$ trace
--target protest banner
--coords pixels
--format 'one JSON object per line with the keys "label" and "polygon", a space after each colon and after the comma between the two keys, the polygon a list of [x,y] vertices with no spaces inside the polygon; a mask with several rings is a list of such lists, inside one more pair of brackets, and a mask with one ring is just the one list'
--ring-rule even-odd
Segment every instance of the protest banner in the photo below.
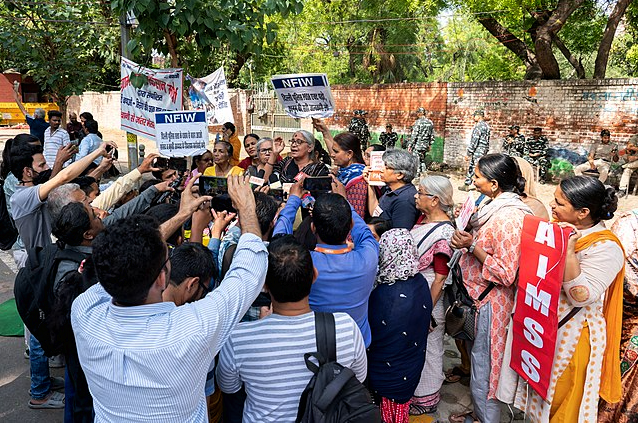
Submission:
{"label": "protest banner", "polygon": [[511,366],[542,398],[546,399],[551,376],[558,329],[558,303],[565,264],[565,255],[570,229],[565,229],[536,217],[528,215],[524,221],[521,242],[521,253],[519,267],[518,293],[512,328],[513,332]]}
{"label": "protest banner", "polygon": [[227,84],[223,67],[219,67],[214,73],[202,78],[194,78],[187,74],[187,79],[192,83],[188,90],[193,109],[206,112],[208,125],[220,125],[226,122],[234,123],[234,119],[230,102]]}
{"label": "protest banner", "polygon": [[471,193],[466,199],[459,212],[459,214],[455,221],[456,227],[460,230],[465,230],[476,207],[475,201]]}
{"label": "protest banner", "polygon": [[382,175],[385,169],[385,165],[382,156],[383,158],[384,151],[371,151],[370,154],[370,170],[368,176],[368,181],[369,185],[374,186],[385,186],[385,183],[382,178]]}
{"label": "protest banner", "polygon": [[284,111],[290,116],[294,118],[326,118],[334,115],[334,102],[326,74],[289,74],[287,75],[276,75],[271,78],[272,83],[278,98],[283,107]]}
{"label": "protest banner", "polygon": [[155,112],[156,139],[157,147],[160,154],[170,157],[181,157],[198,155],[204,152],[209,141],[208,128],[206,120],[206,113],[203,111],[180,111],[176,112]]}
{"label": "protest banner", "polygon": [[[120,83],[121,95],[121,129],[140,136],[152,139],[156,138],[154,116],[155,112],[182,110],[182,69],[149,69],[141,66],[127,59],[121,58],[121,79]],[[144,85],[138,84],[140,80]]]}

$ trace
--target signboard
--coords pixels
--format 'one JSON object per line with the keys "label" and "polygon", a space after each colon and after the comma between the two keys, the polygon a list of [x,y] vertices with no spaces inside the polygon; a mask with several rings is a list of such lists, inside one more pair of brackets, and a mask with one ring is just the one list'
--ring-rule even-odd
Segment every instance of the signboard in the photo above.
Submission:
{"label": "signboard", "polygon": [[521,242],[521,253],[519,267],[519,276],[517,300],[512,327],[513,332],[512,353],[510,365],[542,398],[546,400],[552,373],[558,326],[557,310],[565,263],[565,254],[570,228],[565,229],[536,217],[528,215],[524,221]]}
{"label": "signboard", "polygon": [[382,156],[383,158],[384,151],[370,151],[370,170],[368,176],[368,181],[369,185],[374,186],[385,186],[385,183],[382,178],[383,173],[385,169],[385,165]]}
{"label": "signboard", "polygon": [[[154,112],[173,111],[182,110],[182,69],[149,69],[141,66],[127,59],[121,58],[121,79],[120,83],[121,95],[121,129],[140,136],[152,139],[156,138]],[[135,87],[140,79],[145,77],[144,85],[139,88]]]}
{"label": "signboard", "polygon": [[456,227],[460,230],[465,230],[475,209],[476,205],[475,206],[475,201],[472,195],[470,194],[462,206],[456,219]]}
{"label": "signboard", "polygon": [[208,125],[220,125],[226,122],[234,123],[234,119],[230,102],[227,84],[223,67],[219,67],[214,73],[202,78],[193,78],[187,74],[187,79],[192,83],[188,90],[193,109],[206,112]]}
{"label": "signboard", "polygon": [[172,157],[179,157],[192,156],[201,154],[205,151],[209,141],[205,111],[179,111],[177,112],[159,112],[155,113],[156,138],[157,147],[161,155]]}
{"label": "signboard", "polygon": [[290,74],[286,75],[276,75],[271,78],[276,94],[286,113],[293,118],[326,118],[334,115],[334,101],[332,97],[329,83],[326,74]]}

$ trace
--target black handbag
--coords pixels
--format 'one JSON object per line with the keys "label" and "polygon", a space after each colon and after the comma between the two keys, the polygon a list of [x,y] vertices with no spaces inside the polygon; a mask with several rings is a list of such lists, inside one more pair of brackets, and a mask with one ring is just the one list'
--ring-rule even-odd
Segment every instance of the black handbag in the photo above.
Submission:
{"label": "black handbag", "polygon": [[457,339],[473,341],[475,339],[476,327],[476,318],[477,310],[476,303],[484,299],[496,285],[492,282],[488,285],[480,295],[476,301],[470,296],[464,284],[461,269],[457,262],[450,270],[452,280],[452,284],[445,288],[448,305],[445,315],[445,332],[450,336]]}

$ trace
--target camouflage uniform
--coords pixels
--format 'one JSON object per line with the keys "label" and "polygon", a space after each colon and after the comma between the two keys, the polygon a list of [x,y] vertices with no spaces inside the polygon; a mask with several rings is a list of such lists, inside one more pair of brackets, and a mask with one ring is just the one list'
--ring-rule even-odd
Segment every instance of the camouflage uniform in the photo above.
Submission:
{"label": "camouflage uniform", "polygon": [[[538,167],[539,181],[545,181],[545,178],[550,165],[547,155],[548,146],[549,142],[546,136],[542,135],[537,139],[533,137],[528,137],[525,144],[524,153],[524,157],[531,165]],[[539,155],[535,157],[529,157],[532,155]]]}
{"label": "camouflage uniform", "polygon": [[380,134],[379,139],[381,143],[386,149],[391,148],[395,148],[396,144],[398,140],[398,135],[397,133],[393,131],[389,133],[384,131]]}
{"label": "camouflage uniform", "polygon": [[351,120],[348,127],[348,131],[354,133],[360,141],[361,146],[361,150],[364,151],[368,148],[369,141],[371,140],[371,136],[369,131],[368,126],[364,117],[365,111],[361,110],[355,110],[355,116]]}
{"label": "camouflage uniform", "polygon": [[472,180],[474,173],[474,169],[477,164],[479,159],[487,153],[489,149],[490,137],[491,131],[489,125],[484,120],[480,120],[475,125],[472,131],[470,143],[467,150],[467,155],[469,158],[469,165],[464,184],[468,186],[472,184]]}
{"label": "camouflage uniform", "polygon": [[420,170],[424,172],[426,164],[426,156],[429,151],[434,138],[434,131],[433,122],[425,116],[422,116],[414,123],[410,140],[408,147],[418,158],[420,163]]}
{"label": "camouflage uniform", "polygon": [[525,140],[525,136],[522,134],[517,134],[516,136],[508,135],[504,138],[502,148],[502,153],[509,155],[513,157],[524,157]]}

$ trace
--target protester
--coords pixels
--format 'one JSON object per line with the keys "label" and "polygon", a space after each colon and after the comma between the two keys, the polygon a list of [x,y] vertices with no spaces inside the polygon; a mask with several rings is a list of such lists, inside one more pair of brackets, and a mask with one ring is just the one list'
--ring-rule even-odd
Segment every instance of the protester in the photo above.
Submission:
{"label": "protester", "polygon": [[430,176],[421,179],[416,196],[416,207],[424,216],[423,224],[418,224],[411,230],[411,234],[417,247],[418,261],[418,269],[427,281],[433,302],[431,330],[428,337],[427,351],[425,363],[422,369],[421,376],[410,405],[410,414],[417,415],[435,412],[440,400],[440,390],[445,378],[443,371],[443,338],[445,326],[445,309],[442,295],[445,282],[449,273],[448,262],[452,256],[452,250],[449,243],[454,232],[454,227],[451,220],[454,204],[453,197],[453,188],[448,178],[441,176]]}
{"label": "protester", "polygon": [[391,222],[387,220],[377,217],[373,217],[369,219],[367,224],[377,242],[379,241],[381,236],[386,232],[392,229]]}
{"label": "protester", "polygon": [[234,147],[229,143],[225,141],[219,141],[214,144],[213,155],[213,166],[208,167],[204,172],[204,176],[208,176],[225,177],[233,175],[243,175],[244,171],[242,168],[231,164],[231,160],[233,156]]}
{"label": "protester", "polygon": [[[467,248],[467,253],[463,254],[459,262],[464,282],[471,297],[476,300],[485,292],[484,300],[478,302],[478,314],[475,339],[471,347],[471,391],[475,418],[484,422],[500,422],[500,403],[495,397],[504,356],[507,327],[514,303],[515,284],[518,268],[523,220],[526,214],[531,214],[531,210],[520,199],[525,182],[514,159],[504,154],[488,154],[479,159],[476,168],[472,171],[474,187],[488,198],[471,217],[469,232],[459,227],[452,237],[451,246],[456,249]],[[451,415],[450,420],[456,422],[464,422],[466,415]]]}
{"label": "protester", "polygon": [[313,135],[309,131],[301,130],[294,133],[291,140],[289,141],[290,151],[289,155],[282,160],[277,161],[277,159],[284,149],[284,141],[279,137],[274,140],[273,146],[273,150],[267,165],[273,167],[273,171],[279,178],[282,183],[294,183],[299,173],[303,173],[307,176],[313,177],[322,176],[327,176],[330,172],[325,164],[316,160],[313,153],[316,145],[316,141]]}
{"label": "protester", "polygon": [[257,154],[256,145],[259,140],[259,136],[253,133],[245,135],[243,144],[245,149],[248,156],[240,162],[237,166],[245,170],[250,166],[256,164],[258,159]]}
{"label": "protester", "polygon": [[549,215],[547,207],[536,196],[536,188],[535,173],[531,164],[523,158],[518,156],[509,155],[516,160],[522,176],[525,180],[525,186],[523,194],[521,195],[521,199],[532,211],[534,215],[543,219],[549,220]]}
{"label": "protester", "polygon": [[365,166],[369,167],[370,165],[370,153],[374,151],[386,151],[386,148],[381,144],[372,144],[365,150],[363,155],[364,161]]}
{"label": "protester", "polygon": [[368,208],[371,212],[373,217],[380,217],[390,221],[393,228],[412,229],[417,220],[419,213],[415,206],[415,199],[416,189],[412,183],[418,169],[418,159],[406,151],[396,149],[386,150],[383,156],[385,167],[382,175],[382,179],[390,190],[378,198],[373,186],[368,185]]}
{"label": "protester", "polygon": [[[366,346],[370,345],[371,340],[370,327],[368,321],[368,302],[375,278],[377,269],[379,245],[363,220],[346,200],[345,187],[337,181],[333,183],[332,192],[317,197],[313,210],[311,228],[317,239],[316,248],[311,253],[313,262],[319,273],[310,293],[309,302],[313,311],[330,312],[346,312],[355,320],[361,331]],[[292,234],[296,213],[301,204],[303,177],[301,181],[292,185],[286,207],[281,211],[273,232],[274,236],[281,233]],[[350,247],[346,242],[349,231],[355,247]]]}
{"label": "protester", "polygon": [[[246,171],[248,175],[257,177],[263,179],[268,183],[276,183],[279,179],[273,172],[273,166],[268,163],[271,155],[273,154],[273,138],[265,137],[259,140],[256,145],[256,154],[257,156],[255,164],[249,166]],[[280,156],[277,160],[281,160]]]}
{"label": "protester", "polygon": [[407,229],[393,229],[381,235],[379,254],[379,267],[376,280],[376,286],[371,294],[368,313],[372,337],[372,341],[368,349],[369,383],[372,392],[381,397],[380,407],[383,421],[387,423],[408,423],[409,419],[410,401],[418,384],[424,363],[432,310],[432,300],[427,282],[418,270],[419,264],[415,243]]}
{"label": "protester", "polygon": [[191,171],[185,182],[186,185],[191,179],[200,175],[204,173],[207,168],[213,164],[213,153],[207,150],[202,154],[193,156],[192,163]]}
{"label": "protester", "polygon": [[[44,151],[44,157],[48,163],[54,163],[57,154],[60,148],[70,144],[70,139],[68,133],[61,127],[62,117],[61,111],[53,110],[48,111],[49,127],[44,130],[44,141],[43,145]],[[71,162],[71,160],[66,161],[63,166],[68,166]]]}
{"label": "protester", "polygon": [[[313,374],[306,366],[303,355],[317,350],[315,327],[315,314],[311,309],[308,298],[317,273],[310,253],[291,236],[282,236],[270,242],[266,286],[272,297],[272,314],[260,320],[239,324],[221,351],[217,376],[220,389],[226,393],[236,393],[244,385],[246,389],[247,397],[243,412],[243,422],[295,422],[301,394]],[[334,313],[336,336],[336,355],[340,364],[351,369],[359,381],[363,382],[366,377],[366,353],[361,333],[352,318],[345,313]]]}
{"label": "protester", "polygon": [[612,226],[611,230],[619,239],[626,255],[624,280],[622,330],[620,356],[622,357],[620,367],[621,371],[622,395],[620,401],[615,403],[608,403],[602,400],[599,406],[598,421],[604,423],[629,423],[638,419],[638,414],[636,390],[637,379],[636,352],[638,340],[638,210],[634,209],[621,215]]}
{"label": "protester", "polygon": [[[196,198],[191,194],[192,180],[182,194],[179,214],[158,230],[156,221],[149,217],[137,216],[121,220],[105,229],[93,242],[93,260],[100,283],[90,288],[73,303],[71,319],[80,358],[94,401],[96,420],[159,421],[180,421],[203,422],[208,421],[204,388],[206,376],[214,357],[228,338],[236,323],[262,288],[267,268],[267,252],[260,238],[253,194],[247,179],[230,176],[228,183],[229,193],[242,221],[242,232],[233,263],[221,286],[207,295],[204,299],[180,306],[162,301],[162,293],[168,284],[171,268],[170,257],[160,234],[173,233],[202,203],[211,199],[207,196]],[[165,363],[178,363],[180,370],[176,373],[174,367]]]}
{"label": "protester", "polygon": [[618,402],[622,398],[620,348],[623,303],[624,253],[619,239],[606,228],[602,221],[612,219],[617,207],[617,197],[613,188],[607,188],[597,179],[585,176],[577,176],[562,180],[556,189],[551,206],[553,219],[561,226],[572,230],[568,240],[562,286],[558,307],[559,328],[556,337],[556,347],[547,397],[543,399],[533,390],[527,390],[519,383],[514,402],[534,422],[558,421],[569,422],[597,422],[599,398],[611,404]]}
{"label": "protester", "polygon": [[84,135],[82,131],[83,129],[82,123],[78,121],[77,113],[73,112],[70,112],[68,118],[69,116],[69,122],[67,122],[66,129],[69,135],[71,141],[75,141],[79,142]]}
{"label": "protester", "polygon": [[[237,134],[235,125],[231,122],[227,122],[222,125],[222,131],[223,141],[225,141],[231,145],[233,149],[229,149],[230,153],[229,163],[233,166],[237,166],[239,164],[239,160],[241,148],[241,143],[239,139]],[[216,139],[215,144],[219,143]]]}
{"label": "protester", "polygon": [[45,141],[44,134],[45,130],[50,126],[45,120],[45,110],[41,108],[36,108],[34,112],[33,116],[28,113],[22,102],[18,84],[14,86],[14,99],[18,107],[24,116],[29,127],[31,135],[39,139],[43,145]]}
{"label": "protester", "polygon": [[355,134],[348,132],[343,132],[333,137],[325,123],[318,119],[313,119],[313,124],[315,128],[323,134],[324,140],[334,162],[337,167],[336,175],[339,180],[346,188],[346,192],[348,201],[362,218],[365,218],[367,213],[367,184],[363,177],[363,171],[365,167],[359,139]]}
{"label": "protester", "polygon": [[[101,138],[97,135],[98,131],[98,122],[94,120],[90,120],[85,122],[84,126],[88,134],[84,137],[80,143],[79,147],[79,151],[75,159],[80,159],[86,156],[99,147],[99,145],[103,142]],[[94,161],[95,165],[99,165],[101,162],[101,156]]]}

